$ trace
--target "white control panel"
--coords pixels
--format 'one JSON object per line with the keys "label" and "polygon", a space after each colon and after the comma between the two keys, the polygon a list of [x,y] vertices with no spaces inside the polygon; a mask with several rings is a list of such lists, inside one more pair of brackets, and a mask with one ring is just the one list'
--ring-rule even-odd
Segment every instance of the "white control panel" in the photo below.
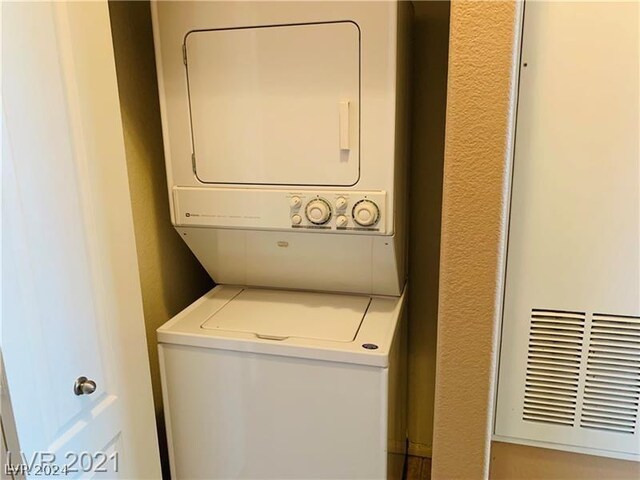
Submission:
{"label": "white control panel", "polygon": [[181,226],[195,226],[229,228],[275,229],[281,230],[322,231],[349,233],[370,233],[389,234],[393,233],[391,228],[386,225],[386,192],[340,191],[302,191],[266,189],[208,188],[174,187],[173,192],[175,207],[175,224]]}

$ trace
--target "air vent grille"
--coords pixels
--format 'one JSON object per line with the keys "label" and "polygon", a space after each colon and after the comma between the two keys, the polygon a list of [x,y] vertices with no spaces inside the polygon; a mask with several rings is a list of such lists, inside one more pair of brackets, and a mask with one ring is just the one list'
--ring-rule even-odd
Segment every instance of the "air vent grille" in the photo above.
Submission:
{"label": "air vent grille", "polygon": [[544,310],[533,310],[531,314],[529,336],[523,416],[524,421],[571,426],[575,423],[582,352],[585,326],[585,313]]}
{"label": "air vent grille", "polygon": [[584,428],[631,434],[635,433],[638,421],[638,408],[640,401],[640,317],[617,316],[602,314],[593,314],[592,318],[586,372],[586,377],[580,422],[580,426]]}

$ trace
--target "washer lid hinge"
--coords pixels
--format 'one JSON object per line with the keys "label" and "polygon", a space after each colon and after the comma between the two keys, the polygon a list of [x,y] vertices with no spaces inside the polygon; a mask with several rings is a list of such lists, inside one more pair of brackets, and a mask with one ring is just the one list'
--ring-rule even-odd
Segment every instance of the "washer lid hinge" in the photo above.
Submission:
{"label": "washer lid hinge", "polygon": [[182,45],[183,62],[186,67],[187,64],[187,56],[186,43]]}
{"label": "washer lid hinge", "polygon": [[191,160],[192,158],[192,169],[195,176],[196,173],[196,160],[195,153],[192,153]]}

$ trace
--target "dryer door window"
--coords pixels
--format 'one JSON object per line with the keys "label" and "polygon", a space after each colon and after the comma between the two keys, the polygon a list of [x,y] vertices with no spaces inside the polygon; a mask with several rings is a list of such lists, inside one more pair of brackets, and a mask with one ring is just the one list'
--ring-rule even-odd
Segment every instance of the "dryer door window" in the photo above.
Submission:
{"label": "dryer door window", "polygon": [[354,22],[345,21],[330,23],[193,31],[186,36],[185,45],[195,172],[200,182],[228,184],[347,186],[356,184],[359,177],[360,65],[360,30]]}

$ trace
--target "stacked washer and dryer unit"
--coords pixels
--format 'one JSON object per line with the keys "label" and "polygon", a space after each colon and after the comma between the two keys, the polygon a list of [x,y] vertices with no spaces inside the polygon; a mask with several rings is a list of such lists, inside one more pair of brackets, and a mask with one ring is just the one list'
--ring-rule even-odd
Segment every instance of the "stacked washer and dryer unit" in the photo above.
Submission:
{"label": "stacked washer and dryer unit", "polygon": [[406,268],[406,35],[411,9],[409,2],[255,2],[156,2],[152,9],[171,214],[176,230],[218,285],[158,330],[164,405],[173,478],[401,478],[406,449],[406,331],[405,298]]}

